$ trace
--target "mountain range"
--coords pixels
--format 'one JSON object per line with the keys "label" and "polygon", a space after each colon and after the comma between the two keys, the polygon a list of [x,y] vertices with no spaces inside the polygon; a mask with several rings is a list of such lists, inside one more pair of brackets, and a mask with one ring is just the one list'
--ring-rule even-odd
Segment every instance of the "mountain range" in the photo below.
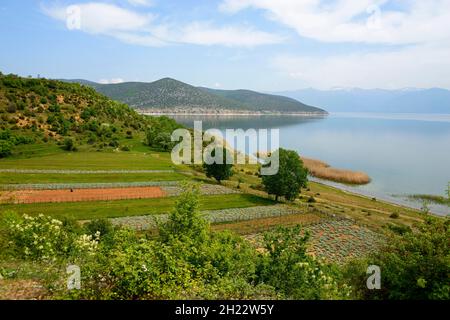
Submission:
{"label": "mountain range", "polygon": [[300,114],[304,113],[313,114],[328,114],[325,110],[305,104],[295,99],[283,96],[263,93],[247,90],[220,90],[193,86],[171,78],[165,78],[152,82],[127,82],[116,84],[102,84],[85,80],[64,80],[70,82],[74,82],[89,86],[110,98],[127,104],[137,110],[146,113],[264,113],[285,113]]}
{"label": "mountain range", "polygon": [[363,112],[386,113],[421,113],[450,114],[450,91],[445,89],[436,88],[426,89],[421,89],[411,88],[396,90],[370,89],[361,89],[357,88],[324,90],[320,90],[310,88],[293,91],[276,92],[277,94],[300,100],[307,104],[316,105],[320,106],[330,112]]}

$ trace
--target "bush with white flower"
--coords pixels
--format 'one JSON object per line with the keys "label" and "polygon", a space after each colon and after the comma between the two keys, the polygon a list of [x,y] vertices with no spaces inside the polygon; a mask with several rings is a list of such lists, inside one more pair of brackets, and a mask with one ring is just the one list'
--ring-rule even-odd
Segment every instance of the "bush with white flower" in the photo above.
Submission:
{"label": "bush with white flower", "polygon": [[27,215],[19,216],[10,212],[4,217],[4,221],[11,245],[16,249],[18,255],[25,259],[38,260],[53,261],[60,257],[67,257],[75,255],[81,255],[93,253],[97,247],[99,235],[94,236],[83,235],[79,235],[64,226],[62,221],[40,214],[37,216],[31,216]]}

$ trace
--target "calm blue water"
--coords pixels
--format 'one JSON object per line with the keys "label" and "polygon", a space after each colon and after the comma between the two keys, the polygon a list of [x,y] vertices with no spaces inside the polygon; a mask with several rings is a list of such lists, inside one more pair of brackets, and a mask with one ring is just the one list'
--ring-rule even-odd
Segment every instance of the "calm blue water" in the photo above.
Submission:
{"label": "calm blue water", "polygon": [[[420,203],[408,201],[399,196],[410,194],[427,194],[444,195],[450,178],[450,115],[378,114],[332,114],[324,118],[308,118],[297,116],[173,116],[176,120],[188,126],[193,126],[193,120],[203,120],[203,129],[215,128],[219,129],[280,128],[280,147],[296,150],[303,156],[322,160],[334,167],[347,169],[364,171],[372,178],[372,182],[364,186],[352,187],[331,183],[341,188],[391,201],[420,208]],[[449,207],[430,205],[435,213],[450,214]]]}

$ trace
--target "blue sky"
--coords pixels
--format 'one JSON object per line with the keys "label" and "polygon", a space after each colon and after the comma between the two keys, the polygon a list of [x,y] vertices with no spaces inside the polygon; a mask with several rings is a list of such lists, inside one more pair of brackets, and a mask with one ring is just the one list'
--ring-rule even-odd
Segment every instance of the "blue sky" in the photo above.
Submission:
{"label": "blue sky", "polygon": [[450,89],[450,1],[440,0],[417,1],[413,0],[218,0],[114,0],[104,1],[60,0],[24,1],[2,0],[0,7],[0,68],[1,72],[56,78],[80,78],[107,83],[126,81],[152,81],[164,77],[172,77],[191,84],[228,89],[244,88],[266,91],[290,90],[308,87],[327,89],[338,87],[386,88],[391,89],[409,87],[441,87]]}

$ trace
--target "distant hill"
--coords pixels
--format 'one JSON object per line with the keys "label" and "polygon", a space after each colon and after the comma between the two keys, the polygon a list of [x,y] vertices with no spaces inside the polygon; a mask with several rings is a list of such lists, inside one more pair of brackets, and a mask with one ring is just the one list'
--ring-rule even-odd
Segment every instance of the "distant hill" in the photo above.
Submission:
{"label": "distant hill", "polygon": [[18,155],[25,149],[23,145],[44,144],[64,145],[67,139],[72,140],[74,147],[97,150],[112,148],[126,151],[134,138],[141,142],[148,130],[154,128],[161,136],[149,142],[152,146],[159,147],[158,143],[169,141],[172,130],[181,126],[173,120],[166,117],[149,117],[141,115],[125,104],[114,101],[85,85],[45,79],[22,78],[15,75],[4,75],[0,72],[0,158],[12,155]]}
{"label": "distant hill", "polygon": [[249,106],[250,110],[256,109],[257,110],[281,110],[284,112],[298,112],[298,110],[302,110],[302,112],[310,112],[315,113],[319,110],[324,111],[324,110],[304,104],[294,99],[279,95],[266,94],[248,90],[223,90],[204,88],[200,88],[205,91],[239,103],[245,106]]}
{"label": "distant hill", "polygon": [[144,112],[191,113],[244,113],[248,112],[275,113],[308,113],[327,114],[324,110],[306,105],[296,100],[280,96],[265,94],[247,90],[217,90],[192,86],[174,79],[168,78],[164,78],[151,83],[137,82],[129,82],[117,84],[99,84],[84,80],[67,80],[71,82],[76,82],[93,87],[99,92],[113,99],[127,104],[134,108]]}
{"label": "distant hill", "polygon": [[376,89],[370,90],[353,88],[351,89],[337,89],[324,91],[315,89],[305,89],[294,91],[279,92],[278,94],[295,99],[300,100],[308,104],[319,105],[331,112],[371,112],[394,113],[436,113],[450,114],[450,90],[436,88],[426,89],[415,89],[389,90]]}

